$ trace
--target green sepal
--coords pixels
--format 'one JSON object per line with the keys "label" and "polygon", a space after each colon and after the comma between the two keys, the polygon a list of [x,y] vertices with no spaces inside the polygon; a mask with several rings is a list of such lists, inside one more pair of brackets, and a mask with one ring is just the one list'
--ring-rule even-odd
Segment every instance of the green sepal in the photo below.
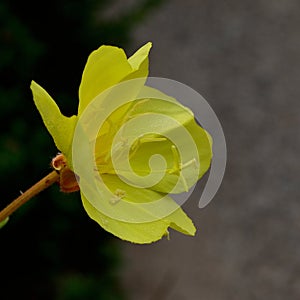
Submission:
{"label": "green sepal", "polygon": [[31,89],[33,94],[33,98],[36,106],[39,111],[45,125],[52,137],[57,148],[67,157],[67,161],[71,163],[71,155],[73,135],[77,120],[77,116],[67,117],[62,114],[59,108],[55,102],[47,92],[39,85],[36,82],[32,81],[31,85]]}

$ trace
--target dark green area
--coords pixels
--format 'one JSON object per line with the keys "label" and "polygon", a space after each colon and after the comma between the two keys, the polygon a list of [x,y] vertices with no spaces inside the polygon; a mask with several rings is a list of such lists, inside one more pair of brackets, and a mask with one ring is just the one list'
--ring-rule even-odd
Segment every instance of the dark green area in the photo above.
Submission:
{"label": "dark green area", "polygon": [[[16,1],[6,0],[0,2],[0,110],[1,126],[0,145],[1,195],[0,208],[2,208],[24,190],[50,172],[49,163],[57,151],[34,105],[29,85],[32,79],[42,85],[55,99],[64,114],[69,116],[76,113],[78,102],[77,94],[83,68],[90,52],[103,44],[117,45],[126,48],[130,40],[130,31],[154,8],[163,0],[151,0],[137,1],[137,5],[113,18],[106,18],[102,12],[113,5],[115,1],[96,0],[76,1],[53,1],[45,3],[41,1]],[[13,215],[8,223],[0,232],[0,269],[1,273],[0,290],[1,300],[12,299],[54,299],[58,300],[81,299],[123,299],[118,279],[118,271],[121,262],[117,240],[88,218],[82,206],[78,193],[68,195],[60,193],[58,186],[53,186],[29,202]]]}

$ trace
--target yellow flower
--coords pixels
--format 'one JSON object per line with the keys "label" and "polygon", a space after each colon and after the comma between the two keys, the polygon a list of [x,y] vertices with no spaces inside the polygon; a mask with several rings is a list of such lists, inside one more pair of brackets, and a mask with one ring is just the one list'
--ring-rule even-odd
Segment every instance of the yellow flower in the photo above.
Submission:
{"label": "yellow flower", "polygon": [[[71,169],[78,177],[83,205],[88,215],[108,231],[122,239],[137,243],[148,243],[158,240],[164,235],[168,234],[168,226],[187,235],[194,235],[196,230],[192,222],[174,200],[167,195],[171,193],[179,193],[189,190],[209,168],[212,155],[211,140],[206,131],[197,124],[191,111],[173,99],[156,90],[144,85],[148,72],[148,56],[152,43],[147,43],[128,59],[122,49],[110,46],[102,46],[90,54],[82,76],[79,92],[78,116],[69,117],[63,116],[55,102],[43,88],[33,81],[31,87],[35,103],[49,132],[52,136],[58,149],[65,156],[69,177]],[[126,90],[134,100],[125,102],[110,113],[94,134],[95,138],[82,138],[78,132],[86,125],[85,130],[95,130],[92,121],[98,119],[103,111],[109,112],[110,103],[116,104],[123,95],[123,89],[114,94],[114,87],[133,82]],[[78,158],[78,148],[84,147],[85,143],[94,146],[93,154],[96,167],[94,171],[100,179],[94,179],[93,171],[89,173],[78,171],[75,163]],[[151,161],[153,153],[165,158],[162,165],[160,159]],[[91,193],[84,191],[94,185],[91,181],[100,183]],[[180,136],[179,146],[172,138]],[[96,103],[100,104],[100,108],[90,109]],[[187,139],[180,134],[187,133]],[[100,189],[99,195],[94,191]],[[194,141],[192,146],[190,137]],[[84,161],[83,166],[89,163]],[[109,88],[109,93],[105,94]]]}

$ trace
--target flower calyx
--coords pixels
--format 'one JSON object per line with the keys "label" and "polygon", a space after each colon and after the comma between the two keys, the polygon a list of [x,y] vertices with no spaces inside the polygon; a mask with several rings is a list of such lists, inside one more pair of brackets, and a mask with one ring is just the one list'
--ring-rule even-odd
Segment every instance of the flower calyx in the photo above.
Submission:
{"label": "flower calyx", "polygon": [[62,153],[58,153],[51,161],[51,165],[55,171],[59,174],[59,178],[58,182],[60,187],[60,190],[65,193],[69,193],[79,191],[80,189],[75,173],[68,167],[66,158]]}

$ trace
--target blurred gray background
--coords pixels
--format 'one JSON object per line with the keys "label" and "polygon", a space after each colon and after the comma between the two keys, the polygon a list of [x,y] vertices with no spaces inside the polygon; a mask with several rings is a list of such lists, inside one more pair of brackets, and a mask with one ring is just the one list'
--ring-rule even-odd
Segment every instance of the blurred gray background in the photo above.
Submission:
{"label": "blurred gray background", "polygon": [[227,142],[228,159],[225,177],[217,196],[206,208],[199,210],[197,197],[192,197],[184,207],[197,226],[198,232],[194,238],[171,232],[171,240],[163,240],[154,244],[142,246],[121,242],[124,258],[122,278],[130,300],[166,300],[203,299],[207,300],[262,299],[300,299],[300,217],[299,161],[300,81],[300,2],[295,0],[248,0],[244,1],[190,0],[173,0],[165,3],[150,16],[135,30],[131,53],[147,41],[153,41],[153,48],[150,57],[150,75],[170,78],[186,84],[198,91],[210,104],[221,121]]}

